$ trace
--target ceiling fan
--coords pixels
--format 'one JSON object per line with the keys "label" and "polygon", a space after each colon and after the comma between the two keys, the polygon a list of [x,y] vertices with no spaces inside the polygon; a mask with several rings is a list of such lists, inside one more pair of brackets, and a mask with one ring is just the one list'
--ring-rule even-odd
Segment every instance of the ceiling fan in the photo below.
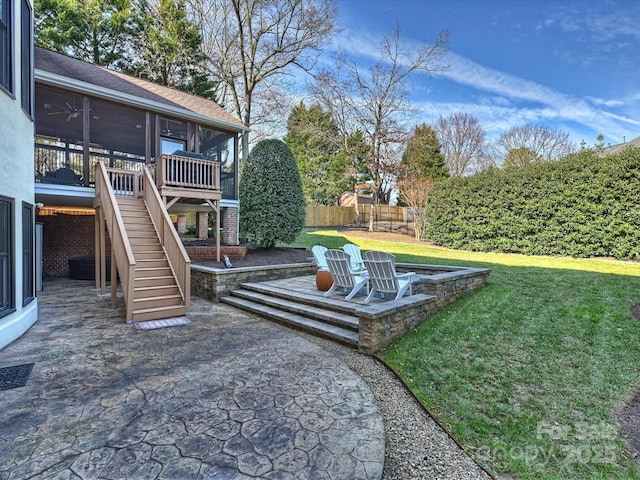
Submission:
{"label": "ceiling fan", "polygon": [[46,113],[46,115],[55,115],[66,114],[67,116],[66,122],[68,122],[72,119],[74,119],[82,116],[83,108],[76,108],[75,103],[75,98],[73,98],[71,105],[69,102],[65,102],[65,106],[61,106],[54,104],[50,103],[46,103],[43,105],[45,109],[49,110],[54,109],[56,110]]}

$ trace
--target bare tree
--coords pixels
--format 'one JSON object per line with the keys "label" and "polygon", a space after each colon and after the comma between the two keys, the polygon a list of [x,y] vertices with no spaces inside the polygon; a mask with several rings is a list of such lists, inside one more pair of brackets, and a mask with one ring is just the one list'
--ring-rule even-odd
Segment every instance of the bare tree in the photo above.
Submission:
{"label": "bare tree", "polygon": [[413,213],[414,223],[414,233],[416,240],[421,240],[424,235],[425,223],[425,214],[429,196],[433,188],[434,182],[432,178],[421,176],[406,176],[397,182],[397,187],[401,190],[402,198]]}
{"label": "bare tree", "polygon": [[[502,134],[496,141],[493,147],[495,157],[497,162],[504,163],[512,152],[527,152],[529,159],[533,158],[537,161],[551,161],[559,159],[575,151],[575,147],[570,140],[567,132],[544,126],[540,126],[529,124],[512,128]],[[515,156],[511,154],[511,160]]]}
{"label": "bare tree", "polygon": [[[203,47],[213,78],[219,82],[218,100],[232,109],[237,118],[247,126],[267,122],[273,112],[289,112],[290,108],[279,108],[278,100],[287,96],[278,94],[278,86],[294,66],[308,72],[314,66],[321,47],[335,31],[336,13],[335,0],[188,0],[191,15],[201,28]],[[248,148],[246,137],[242,145],[245,153]]]}
{"label": "bare tree", "polygon": [[441,144],[446,163],[451,176],[461,176],[486,169],[485,140],[485,132],[479,123],[477,118],[467,113],[456,112],[446,117],[440,116],[434,126]]}
{"label": "bare tree", "polygon": [[373,231],[376,205],[388,203],[391,191],[394,185],[397,167],[408,135],[409,116],[414,110],[408,98],[408,83],[410,74],[417,71],[430,72],[441,71],[447,68],[440,62],[448,46],[449,32],[443,29],[433,43],[406,50],[400,45],[400,30],[397,26],[392,35],[383,37],[379,54],[381,60],[366,70],[359,68],[354,61],[343,54],[337,56],[334,71],[324,71],[318,76],[311,90],[323,107],[333,113],[338,123],[343,122],[345,131],[362,131],[370,149],[366,160],[372,184],[373,200],[369,229]]}

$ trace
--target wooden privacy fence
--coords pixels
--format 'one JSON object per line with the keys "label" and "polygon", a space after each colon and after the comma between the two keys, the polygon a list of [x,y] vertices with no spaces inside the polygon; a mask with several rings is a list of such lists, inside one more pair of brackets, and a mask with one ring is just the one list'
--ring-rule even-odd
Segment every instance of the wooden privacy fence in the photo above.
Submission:
{"label": "wooden privacy fence", "polygon": [[[346,206],[342,207],[336,206],[308,205],[306,208],[306,227],[339,226],[356,224],[356,219],[355,208],[352,206]],[[377,205],[375,209],[376,213],[374,220],[376,222],[395,222],[402,223],[411,222],[413,215],[409,208],[384,205]],[[359,205],[358,210],[360,214],[360,222],[365,223],[369,222],[371,209],[371,205]]]}

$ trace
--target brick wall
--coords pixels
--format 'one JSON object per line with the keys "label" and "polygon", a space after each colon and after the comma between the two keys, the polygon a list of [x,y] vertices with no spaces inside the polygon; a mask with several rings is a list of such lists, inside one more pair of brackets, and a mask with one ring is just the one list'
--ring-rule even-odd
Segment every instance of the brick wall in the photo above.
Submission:
{"label": "brick wall", "polygon": [[239,238],[237,230],[238,222],[238,208],[227,207],[223,209],[221,222],[223,226],[223,233],[224,243],[227,245],[239,245]]}
{"label": "brick wall", "polygon": [[[80,256],[93,256],[95,252],[95,233],[94,223],[96,218],[92,215],[72,215],[59,214],[55,215],[38,216],[37,221],[43,223],[43,259],[45,276],[56,277],[69,277],[68,258]],[[107,256],[110,251],[110,243],[107,233]]]}

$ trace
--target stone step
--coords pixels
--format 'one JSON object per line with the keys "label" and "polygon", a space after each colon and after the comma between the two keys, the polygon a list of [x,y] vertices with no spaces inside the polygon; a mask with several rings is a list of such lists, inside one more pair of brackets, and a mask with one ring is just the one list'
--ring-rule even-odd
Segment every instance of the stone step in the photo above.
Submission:
{"label": "stone step", "polygon": [[344,300],[344,295],[336,294],[328,298],[315,294],[296,291],[286,288],[281,288],[261,283],[244,283],[240,286],[244,289],[283,299],[294,300],[298,303],[314,306],[341,313],[348,315],[357,316],[356,313],[361,306],[353,301],[348,301]]}
{"label": "stone step", "polygon": [[222,302],[259,315],[266,318],[286,325],[298,329],[357,348],[359,337],[356,332],[341,327],[293,313],[260,303],[234,296],[228,296],[221,299]]}
{"label": "stone step", "polygon": [[300,315],[334,325],[343,328],[358,332],[359,326],[359,322],[357,317],[321,307],[306,304],[298,302],[290,296],[286,298],[277,297],[270,294],[262,293],[250,290],[241,289],[230,292],[235,297],[239,297],[251,301],[279,309],[283,311]]}

